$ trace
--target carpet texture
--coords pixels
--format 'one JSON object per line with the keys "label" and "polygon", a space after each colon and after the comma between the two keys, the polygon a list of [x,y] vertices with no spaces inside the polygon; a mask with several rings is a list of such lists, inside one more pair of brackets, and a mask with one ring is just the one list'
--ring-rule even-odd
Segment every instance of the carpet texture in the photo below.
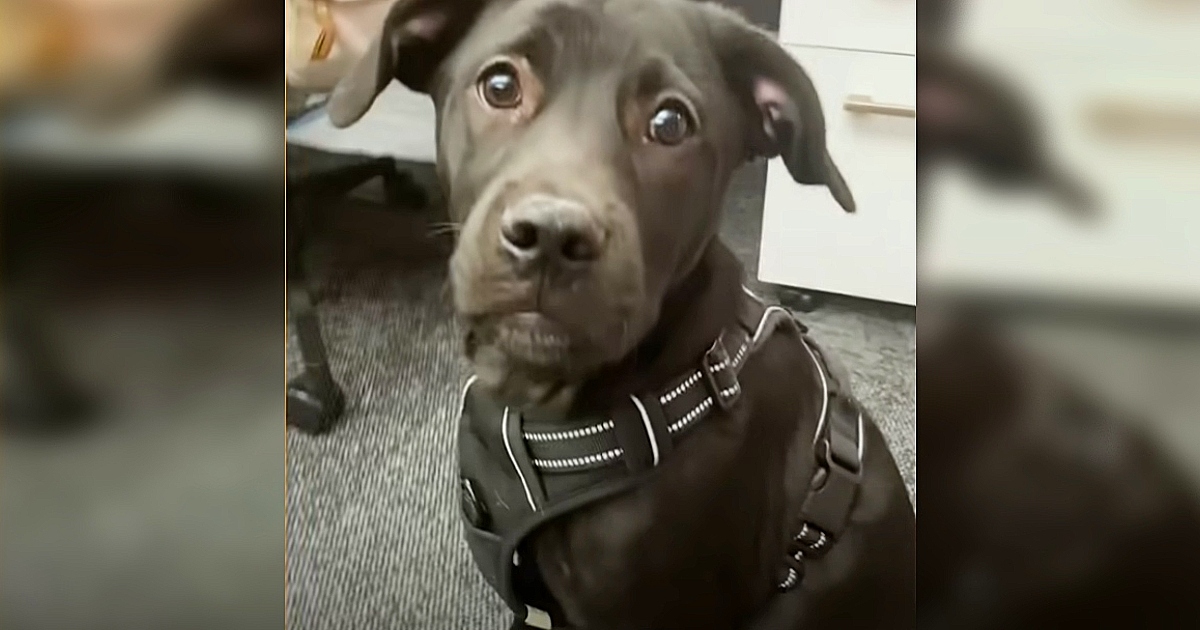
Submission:
{"label": "carpet texture", "polygon": [[[446,238],[427,238],[439,217],[432,211],[388,211],[362,200],[348,200],[330,208],[313,258],[325,272],[319,275],[320,314],[334,372],[349,398],[342,424],[329,434],[315,437],[289,431],[287,477],[288,624],[294,630],[329,630],[354,628],[505,629],[510,621],[506,608],[478,574],[461,539],[455,484],[454,438],[461,387],[467,376],[445,288]],[[878,419],[915,497],[915,343],[913,309],[832,297],[818,311],[801,315],[817,339],[838,355],[854,375],[856,392]],[[723,235],[751,271],[756,268],[765,168],[760,162],[740,172],[727,199]],[[311,167],[323,158],[316,154],[289,161],[296,168]],[[751,284],[772,298],[774,289]],[[294,347],[289,348],[291,366],[295,365]]]}

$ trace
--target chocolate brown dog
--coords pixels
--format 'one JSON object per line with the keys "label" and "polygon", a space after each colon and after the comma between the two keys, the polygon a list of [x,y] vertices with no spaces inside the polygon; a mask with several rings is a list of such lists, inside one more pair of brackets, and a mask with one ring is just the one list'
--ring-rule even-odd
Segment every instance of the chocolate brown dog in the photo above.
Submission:
{"label": "chocolate brown dog", "polygon": [[717,237],[721,201],[733,170],[749,158],[781,156],[797,183],[825,185],[844,210],[855,211],[852,195],[826,150],[821,105],[807,74],[769,36],[717,5],[679,0],[516,0],[495,2],[400,0],[389,15],[378,42],[331,97],[330,116],[338,126],[354,123],[393,79],[433,97],[438,115],[438,169],[453,219],[462,225],[450,270],[454,304],[467,332],[466,350],[477,376],[466,389],[460,447],[467,538],[481,570],[516,612],[516,627],[599,629],[810,628],[901,628],[915,625],[915,521],[913,509],[882,435],[853,399],[845,376],[781,309],[767,307],[742,291],[742,267]]}

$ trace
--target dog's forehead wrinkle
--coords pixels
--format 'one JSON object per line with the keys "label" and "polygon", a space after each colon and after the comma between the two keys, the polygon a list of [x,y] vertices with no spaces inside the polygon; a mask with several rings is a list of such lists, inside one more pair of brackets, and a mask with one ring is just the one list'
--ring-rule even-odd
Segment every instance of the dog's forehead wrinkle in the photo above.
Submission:
{"label": "dog's forehead wrinkle", "polygon": [[633,46],[649,47],[667,52],[678,52],[681,44],[694,49],[698,47],[685,20],[680,19],[682,3],[666,2],[659,0],[518,0],[500,9],[484,22],[485,27],[476,35],[492,47],[506,50],[519,49],[536,41],[551,46],[558,55],[570,57],[589,56],[606,53],[609,57],[628,50]]}
{"label": "dog's forehead wrinkle", "polygon": [[598,32],[607,26],[598,3],[585,0],[518,0],[495,10],[489,18],[481,20],[481,25],[472,38],[480,41],[483,46],[506,50],[523,49],[536,45],[548,45],[556,49],[585,47],[602,39],[597,37]]}

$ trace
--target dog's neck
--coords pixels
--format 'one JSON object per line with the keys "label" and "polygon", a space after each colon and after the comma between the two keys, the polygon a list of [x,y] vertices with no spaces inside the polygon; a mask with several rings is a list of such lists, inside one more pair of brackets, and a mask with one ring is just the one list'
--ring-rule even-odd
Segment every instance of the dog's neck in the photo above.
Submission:
{"label": "dog's neck", "polygon": [[631,394],[641,393],[663,386],[666,381],[694,367],[725,327],[735,323],[742,294],[743,268],[734,255],[717,237],[710,241],[695,267],[667,292],[656,325],[628,356],[616,364],[608,367],[582,385],[575,397],[573,408],[580,412],[602,410]]}

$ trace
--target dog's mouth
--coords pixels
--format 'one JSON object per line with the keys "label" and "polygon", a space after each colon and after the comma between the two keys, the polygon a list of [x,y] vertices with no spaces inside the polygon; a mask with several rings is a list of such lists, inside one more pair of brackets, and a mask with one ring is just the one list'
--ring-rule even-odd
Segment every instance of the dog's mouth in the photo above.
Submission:
{"label": "dog's mouth", "polygon": [[565,328],[557,322],[539,312],[521,312],[498,317],[492,326],[491,342],[496,348],[515,360],[531,366],[550,368],[562,365],[568,361],[572,347],[571,337]]}
{"label": "dog's mouth", "polygon": [[525,311],[472,318],[468,325],[466,343],[467,357],[478,364],[486,355],[494,361],[501,358],[506,367],[523,369],[545,374],[565,375],[580,359],[586,344],[564,324],[541,312]]}
{"label": "dog's mouth", "polygon": [[580,344],[565,326],[546,315],[538,312],[518,312],[476,319],[468,328],[466,343],[467,354],[481,383],[490,389],[508,404],[519,406],[543,403],[554,396],[577,377],[575,373],[581,351]]}

